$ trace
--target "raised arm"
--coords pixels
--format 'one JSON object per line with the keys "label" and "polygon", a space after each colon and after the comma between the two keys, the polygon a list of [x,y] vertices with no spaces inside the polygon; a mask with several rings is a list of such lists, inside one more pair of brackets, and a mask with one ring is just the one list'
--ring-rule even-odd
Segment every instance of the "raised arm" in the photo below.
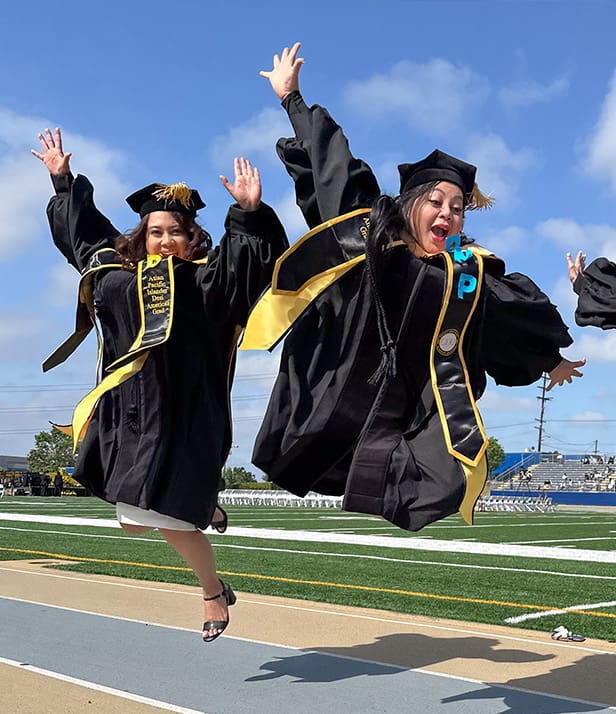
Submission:
{"label": "raised arm", "polygon": [[234,158],[234,183],[232,184],[225,176],[221,175],[220,180],[225,188],[235,200],[242,209],[248,211],[253,211],[257,209],[261,201],[262,193],[262,187],[258,168],[251,165],[250,161],[242,157],[238,158]]}
{"label": "raised arm", "polygon": [[308,108],[299,91],[299,73],[304,61],[298,54],[300,43],[296,43],[291,49],[285,48],[280,55],[275,55],[272,70],[261,71],[261,75],[269,80],[273,90],[287,112],[296,137],[278,140],[277,152],[294,182],[297,202],[310,228],[358,208],[370,207],[375,198],[380,194],[379,186],[369,166],[351,154],[347,140],[341,128],[323,107],[316,105]]}
{"label": "raised arm", "polygon": [[595,326],[605,330],[616,328],[616,263],[604,257],[599,257],[592,261],[587,267],[582,262],[582,269],[578,271],[573,281],[573,288],[578,297],[578,302],[575,315],[576,323],[580,326]]}
{"label": "raised arm", "polygon": [[81,175],[73,177],[70,168],[71,153],[64,153],[61,130],[57,127],[53,133],[48,129],[38,135],[42,151],[32,150],[32,154],[42,162],[48,169],[55,191],[47,207],[47,214],[54,243],[70,264],[80,271],[86,266],[91,256],[98,250],[105,248],[113,248],[115,239],[120,233],[103,214],[99,212],[94,203],[93,196],[94,189],[86,177]]}
{"label": "raised arm", "polygon": [[34,156],[43,162],[52,176],[66,175],[70,174],[70,160],[72,153],[63,153],[62,137],[60,128],[56,128],[53,134],[49,128],[45,128],[45,134],[39,133],[38,137],[41,147],[41,153],[34,150],[30,151]]}
{"label": "raised arm", "polygon": [[235,200],[235,204],[230,207],[225,222],[225,233],[220,243],[210,255],[207,264],[199,266],[198,279],[204,294],[204,302],[211,319],[244,327],[250,310],[271,281],[276,259],[289,247],[284,229],[273,209],[261,201],[262,189],[258,168],[252,166],[249,160],[237,157],[234,161],[234,184],[224,176],[219,177],[223,186]]}

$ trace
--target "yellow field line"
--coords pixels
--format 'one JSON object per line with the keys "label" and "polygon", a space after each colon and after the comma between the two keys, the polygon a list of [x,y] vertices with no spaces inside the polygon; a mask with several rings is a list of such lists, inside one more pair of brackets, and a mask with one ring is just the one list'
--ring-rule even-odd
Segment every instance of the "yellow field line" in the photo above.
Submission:
{"label": "yellow field line", "polygon": [[[337,583],[323,581],[305,580],[259,574],[228,571],[219,571],[221,575],[241,577],[287,583],[353,590],[400,595],[437,600],[528,609],[542,611],[562,608],[554,606],[536,605],[503,601],[419,592],[390,588]],[[31,555],[45,556],[56,559],[106,564],[112,564],[145,568],[177,571],[192,572],[190,568],[181,566],[162,565],[107,559],[101,559],[15,548],[0,547],[0,551],[25,553]],[[591,611],[576,611],[576,614],[616,619],[616,614]]]}

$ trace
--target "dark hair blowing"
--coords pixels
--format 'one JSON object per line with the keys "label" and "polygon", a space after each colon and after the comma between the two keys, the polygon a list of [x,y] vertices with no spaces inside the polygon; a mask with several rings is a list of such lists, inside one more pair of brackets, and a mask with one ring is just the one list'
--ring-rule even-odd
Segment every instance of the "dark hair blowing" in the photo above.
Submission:
{"label": "dark hair blowing", "polygon": [[385,249],[387,245],[399,240],[402,232],[405,231],[411,235],[412,240],[416,241],[411,223],[411,213],[417,201],[428,196],[438,181],[433,181],[412,188],[397,198],[385,194],[378,197],[372,207],[366,246],[366,265],[376,309],[376,316],[382,355],[382,360],[379,367],[369,380],[369,384],[376,384],[385,376],[396,376],[396,346],[381,299],[379,286],[384,263],[387,257]]}
{"label": "dark hair blowing", "polygon": [[[146,246],[147,229],[149,214],[147,214],[134,229],[125,234],[120,235],[115,241],[115,249],[120,255],[124,269],[135,270],[138,262],[146,258],[147,253]],[[189,237],[184,257],[187,260],[197,260],[206,256],[208,252],[212,247],[212,240],[210,234],[197,223],[193,217],[183,213],[174,211],[168,211],[178,223],[183,232]]]}

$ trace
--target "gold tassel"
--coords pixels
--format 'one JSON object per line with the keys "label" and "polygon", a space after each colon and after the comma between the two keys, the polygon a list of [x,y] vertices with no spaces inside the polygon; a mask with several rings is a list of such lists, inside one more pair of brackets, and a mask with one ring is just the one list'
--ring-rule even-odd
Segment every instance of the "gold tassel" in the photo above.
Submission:
{"label": "gold tassel", "polygon": [[475,182],[471,193],[469,201],[466,207],[466,210],[484,210],[490,208],[493,204],[495,199],[491,196],[487,196],[483,194]]}
{"label": "gold tassel", "polygon": [[172,201],[177,201],[188,210],[190,207],[192,191],[187,184],[180,182],[182,183],[175,183],[167,186],[163,185],[158,189],[153,192],[153,196],[159,200]]}

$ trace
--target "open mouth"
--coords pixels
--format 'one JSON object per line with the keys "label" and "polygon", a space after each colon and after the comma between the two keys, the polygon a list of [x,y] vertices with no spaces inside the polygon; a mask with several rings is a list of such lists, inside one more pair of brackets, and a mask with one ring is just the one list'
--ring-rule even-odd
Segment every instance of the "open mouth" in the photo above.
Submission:
{"label": "open mouth", "polygon": [[440,226],[434,226],[430,229],[435,240],[443,240],[447,237],[447,233],[448,233],[447,229]]}

